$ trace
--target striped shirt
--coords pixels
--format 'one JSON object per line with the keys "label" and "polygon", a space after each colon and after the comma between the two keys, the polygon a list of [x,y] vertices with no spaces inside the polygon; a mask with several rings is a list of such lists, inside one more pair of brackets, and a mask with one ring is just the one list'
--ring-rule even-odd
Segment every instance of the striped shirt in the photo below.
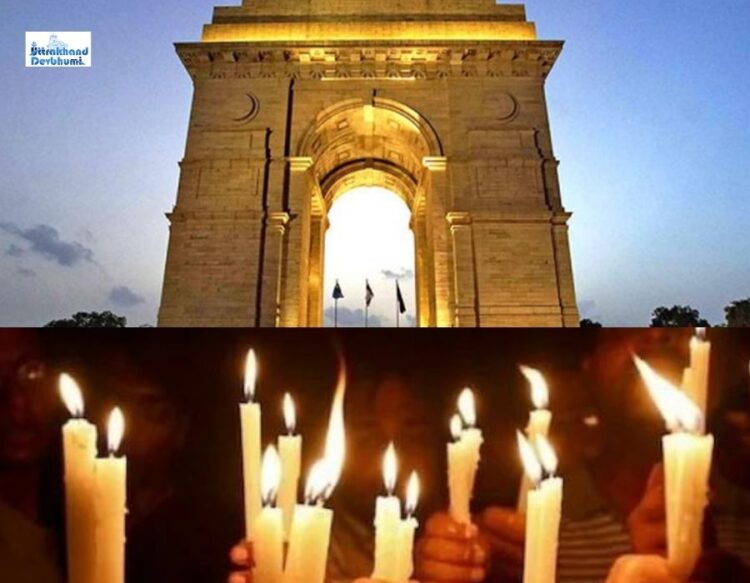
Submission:
{"label": "striped shirt", "polygon": [[632,552],[629,537],[623,524],[608,512],[602,511],[596,513],[589,518],[577,520],[563,519],[560,532],[558,563],[558,583],[600,583],[605,581],[612,566],[619,556]]}
{"label": "striped shirt", "polygon": [[750,567],[750,492],[739,487],[720,477],[716,480],[712,509],[716,532],[718,545],[720,549],[736,555],[746,564]]}

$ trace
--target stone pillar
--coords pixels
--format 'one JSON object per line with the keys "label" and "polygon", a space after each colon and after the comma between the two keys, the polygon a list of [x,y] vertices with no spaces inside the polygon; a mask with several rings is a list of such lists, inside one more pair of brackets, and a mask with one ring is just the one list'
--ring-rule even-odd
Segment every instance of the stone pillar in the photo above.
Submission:
{"label": "stone pillar", "polygon": [[288,209],[291,219],[287,228],[283,266],[280,327],[301,327],[306,325],[307,319],[308,280],[310,251],[310,234],[311,194],[308,171],[314,162],[311,157],[292,157],[288,159],[290,174],[289,173]]}
{"label": "stone pillar", "polygon": [[289,214],[285,212],[269,212],[266,219],[266,227],[264,253],[264,265],[262,275],[262,293],[260,311],[260,327],[277,327],[280,322],[281,294],[281,281],[283,262],[284,239],[289,219]]}
{"label": "stone pillar", "polygon": [[580,327],[580,316],[577,307],[571,257],[569,246],[568,223],[571,213],[555,213],[552,219],[552,233],[557,269],[558,286],[563,327]]}
{"label": "stone pillar", "polygon": [[453,245],[453,255],[455,298],[455,327],[475,327],[479,326],[479,320],[474,248],[471,217],[469,213],[461,212],[452,212],[447,214],[447,220],[450,226]]}
{"label": "stone pillar", "polygon": [[441,327],[451,327],[454,323],[454,291],[452,273],[452,265],[453,261],[450,237],[446,217],[449,204],[450,187],[447,175],[447,159],[443,157],[424,157],[423,164],[429,172],[427,179],[427,230],[429,239],[427,244],[432,280],[429,285],[433,295],[430,299],[434,315],[430,325]]}
{"label": "stone pillar", "polygon": [[308,285],[307,326],[312,327],[323,327],[323,287],[324,241],[326,231],[328,227],[327,217],[321,213],[314,213],[311,219],[310,258]]}

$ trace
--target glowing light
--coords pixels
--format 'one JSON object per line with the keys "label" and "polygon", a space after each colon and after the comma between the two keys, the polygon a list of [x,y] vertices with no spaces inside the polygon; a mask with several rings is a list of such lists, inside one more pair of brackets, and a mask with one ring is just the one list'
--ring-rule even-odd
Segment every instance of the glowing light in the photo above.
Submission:
{"label": "glowing light", "polygon": [[542,435],[537,435],[535,441],[536,450],[538,454],[538,458],[545,472],[550,475],[554,475],[556,473],[558,465],[558,459],[555,452],[547,438]]}
{"label": "glowing light", "polygon": [[244,393],[248,402],[253,402],[255,398],[256,385],[258,369],[257,358],[254,350],[250,349],[247,354],[245,365],[244,388]]}
{"label": "glowing light", "polygon": [[61,396],[66,407],[72,416],[76,418],[82,417],[84,413],[84,404],[81,392],[79,387],[75,380],[68,374],[62,373],[59,378],[59,388]]}
{"label": "glowing light", "polygon": [[450,429],[453,439],[457,441],[461,438],[462,428],[462,423],[461,418],[457,413],[451,418],[450,425]]}
{"label": "glowing light", "polygon": [[420,484],[418,476],[416,472],[412,472],[408,481],[407,486],[405,510],[408,517],[411,517],[415,511],[418,503],[420,492]]}
{"label": "glowing light", "polygon": [[700,410],[683,391],[673,385],[654,371],[645,361],[634,355],[633,359],[645,383],[651,397],[661,414],[669,430],[675,432],[680,431],[697,432],[702,424],[702,415]]}
{"label": "glowing light", "polygon": [[461,393],[458,399],[458,407],[461,418],[467,427],[474,427],[476,424],[476,411],[474,395],[471,389],[465,388]]}
{"label": "glowing light", "polygon": [[695,330],[695,337],[700,341],[705,341],[706,337],[707,331],[705,327],[697,327]]}
{"label": "glowing light", "polygon": [[108,438],[108,449],[111,455],[115,454],[119,448],[124,434],[124,417],[120,408],[116,406],[109,415],[108,428],[107,434]]}
{"label": "glowing light", "polygon": [[541,464],[538,459],[534,449],[527,439],[522,433],[517,431],[517,439],[519,451],[525,473],[533,484],[537,484],[542,480],[543,469]]}
{"label": "glowing light", "polygon": [[293,399],[289,393],[285,393],[283,400],[283,412],[286,428],[289,434],[292,435],[296,428],[296,411]]}
{"label": "glowing light", "polygon": [[549,397],[549,392],[547,383],[541,372],[535,369],[521,365],[519,368],[530,384],[532,401],[536,409],[545,409],[548,407]]}
{"label": "glowing light", "polygon": [[398,464],[394,446],[394,444],[390,442],[383,459],[383,474],[385,486],[389,496],[393,494],[397,477],[398,468]]}
{"label": "glowing light", "polygon": [[274,503],[279,486],[282,470],[280,458],[276,449],[273,445],[269,445],[264,452],[262,460],[261,479],[261,489],[263,504],[269,506]]}

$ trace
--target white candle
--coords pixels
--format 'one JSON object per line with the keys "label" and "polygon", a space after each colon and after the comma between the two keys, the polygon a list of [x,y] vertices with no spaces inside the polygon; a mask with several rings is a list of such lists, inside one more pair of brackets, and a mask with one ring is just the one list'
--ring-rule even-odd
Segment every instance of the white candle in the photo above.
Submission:
{"label": "white candle", "polygon": [[294,434],[296,426],[296,413],[294,403],[288,392],[283,398],[283,411],[288,434],[279,436],[278,445],[282,468],[278,499],[278,506],[283,510],[284,524],[284,539],[288,542],[295,507],[297,502],[301,462],[302,437]]}
{"label": "white candle", "polygon": [[[547,383],[541,372],[535,369],[523,365],[519,368],[530,384],[531,397],[534,408],[530,413],[529,422],[526,428],[526,436],[533,442],[537,436],[548,437],[552,418],[552,413],[548,410],[549,392]],[[525,471],[522,475],[517,509],[521,513],[525,513],[526,507],[527,495],[531,487],[531,483]]]}
{"label": "white candle", "polygon": [[61,374],[59,381],[59,387],[64,403],[73,417],[63,427],[64,474],[66,509],[66,540],[69,583],[95,583],[94,576],[96,528],[95,511],[92,497],[94,486],[97,431],[95,426],[83,419],[84,405],[80,389],[72,378],[66,374]]}
{"label": "white candle", "polygon": [[413,471],[408,482],[405,509],[406,507],[406,518],[399,521],[398,537],[395,549],[393,583],[409,583],[414,570],[413,551],[415,534],[418,524],[413,516],[418,502],[419,494],[419,482],[417,474]]}
{"label": "white candle", "polygon": [[97,459],[95,464],[96,472],[95,482],[96,534],[96,555],[95,582],[122,583],[125,579],[125,527],[126,505],[126,478],[127,466],[126,457],[116,457],[124,431],[124,418],[119,408],[115,408],[110,415],[108,426],[108,444],[109,456]]}
{"label": "white candle", "polygon": [[283,572],[283,514],[281,509],[274,507],[274,503],[282,472],[281,464],[278,453],[273,446],[269,446],[266,450],[263,457],[261,482],[263,507],[253,525],[253,550],[255,563],[254,580],[264,583],[281,583]]}
{"label": "white candle", "polygon": [[463,525],[471,523],[470,503],[473,494],[474,484],[480,458],[480,450],[483,440],[482,432],[475,427],[476,421],[476,410],[473,393],[469,388],[463,390],[458,400],[459,416],[454,416],[451,421],[451,432],[455,441],[447,446],[448,463],[450,504],[449,512],[452,518]]}
{"label": "white candle", "polygon": [[517,437],[521,456],[524,468],[534,486],[528,493],[526,520],[524,565],[524,583],[554,583],[556,579],[557,555],[561,515],[563,483],[561,478],[554,477],[557,465],[557,460],[554,451],[544,436],[539,436],[535,439],[536,451],[522,433],[518,432]]}
{"label": "white candle", "polygon": [[401,507],[400,500],[393,494],[397,478],[397,460],[393,443],[387,448],[383,461],[383,476],[387,494],[377,497],[374,526],[375,526],[375,533],[374,569],[372,579],[384,581],[396,581],[396,563],[394,559],[400,542],[399,537],[401,518]]}
{"label": "white candle", "polygon": [[698,328],[695,335],[690,339],[690,361],[689,372],[686,376],[686,382],[683,387],[687,395],[690,399],[700,410],[704,419],[707,411],[707,407],[709,376],[709,367],[711,348],[711,343],[705,340],[705,328]]}
{"label": "white candle", "polygon": [[296,506],[291,531],[286,566],[283,578],[284,583],[324,583],[326,576],[326,570],[333,515],[332,511],[323,507],[332,487],[329,481],[329,463],[324,459],[317,462],[310,471],[306,492],[306,503]]}
{"label": "white candle", "polygon": [[714,441],[712,436],[703,434],[703,419],[700,409],[686,394],[660,376],[646,363],[638,357],[633,358],[657,407],[662,415],[670,432],[663,440],[667,526],[668,560],[671,571],[680,578],[686,579],[691,575],[702,552],[702,534],[705,509],[708,503],[708,485]]}
{"label": "white candle", "polygon": [[254,402],[257,373],[257,363],[254,351],[250,349],[246,360],[244,390],[246,402],[240,404],[240,411],[242,444],[246,538],[252,540],[252,527],[261,510],[261,486],[260,482],[261,456],[261,412],[260,405]]}
{"label": "white candle", "polygon": [[337,484],[343,470],[345,455],[344,397],[345,393],[345,372],[342,366],[330,414],[324,457],[311,467],[305,491],[305,504],[296,506],[290,534],[286,565],[283,579],[284,583],[324,583],[325,579],[333,512],[323,506]]}

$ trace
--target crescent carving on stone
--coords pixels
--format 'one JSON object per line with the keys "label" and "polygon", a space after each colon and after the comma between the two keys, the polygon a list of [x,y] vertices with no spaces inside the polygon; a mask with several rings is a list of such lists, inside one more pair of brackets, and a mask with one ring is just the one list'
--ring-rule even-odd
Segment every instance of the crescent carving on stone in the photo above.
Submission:
{"label": "crescent carving on stone", "polygon": [[258,99],[255,95],[251,93],[246,93],[247,96],[250,102],[250,106],[248,111],[242,116],[238,118],[233,118],[233,121],[241,123],[250,121],[257,117],[260,108],[260,104]]}

